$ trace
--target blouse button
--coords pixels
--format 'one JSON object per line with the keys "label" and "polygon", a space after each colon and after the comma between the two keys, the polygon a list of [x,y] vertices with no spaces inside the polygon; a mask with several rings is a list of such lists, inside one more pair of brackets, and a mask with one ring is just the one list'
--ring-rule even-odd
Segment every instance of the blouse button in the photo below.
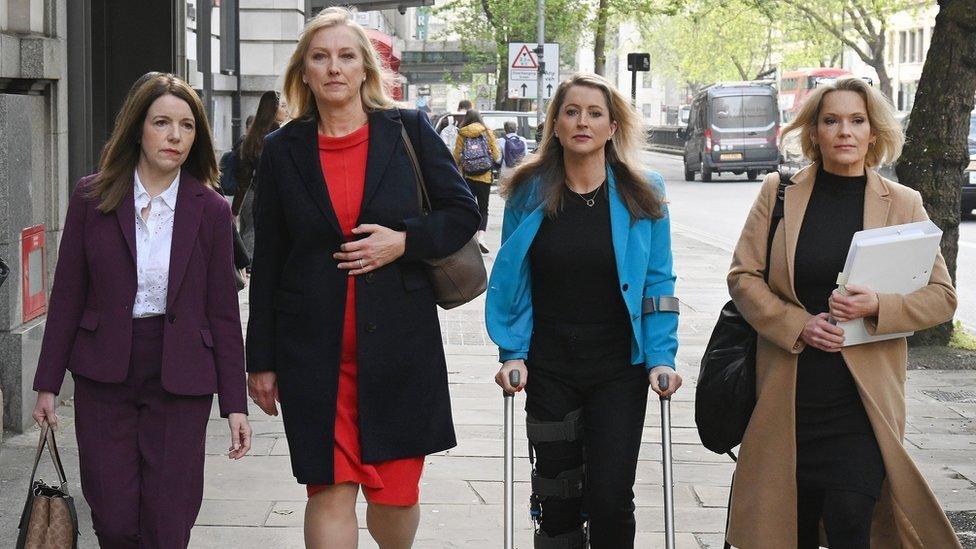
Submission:
{"label": "blouse button", "polygon": [[629,287],[629,285],[625,283],[625,284],[622,285],[622,290],[624,291],[628,291]]}

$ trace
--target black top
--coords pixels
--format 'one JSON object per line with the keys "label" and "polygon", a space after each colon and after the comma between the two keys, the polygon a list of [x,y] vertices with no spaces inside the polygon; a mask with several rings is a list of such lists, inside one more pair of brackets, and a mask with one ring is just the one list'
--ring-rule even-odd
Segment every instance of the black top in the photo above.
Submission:
{"label": "black top", "polygon": [[[798,357],[796,396],[797,478],[801,486],[851,490],[877,497],[884,474],[880,453],[855,383],[841,353],[828,353],[808,345]],[[847,177],[831,174],[820,167],[804,217],[794,257],[794,284],[797,296],[809,314],[818,314],[829,310],[828,299],[836,287],[837,274],[842,272],[853,235],[863,228],[864,195],[867,176]]]}
{"label": "black top", "polygon": [[629,316],[621,294],[612,241],[607,185],[605,181],[597,191],[582,196],[593,199],[593,206],[588,206],[584,198],[572,192],[566,193],[561,210],[555,216],[544,219],[530,249],[530,262],[534,324],[537,328],[555,324],[602,324],[615,329],[629,330]]}

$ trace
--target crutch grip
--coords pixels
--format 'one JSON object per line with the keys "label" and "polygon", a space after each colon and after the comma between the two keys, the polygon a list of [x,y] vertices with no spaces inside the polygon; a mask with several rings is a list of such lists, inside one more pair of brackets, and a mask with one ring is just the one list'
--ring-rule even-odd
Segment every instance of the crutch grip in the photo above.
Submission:
{"label": "crutch grip", "polygon": [[[669,378],[667,374],[662,373],[657,377],[658,386],[661,391],[665,391],[668,390],[669,384]],[[660,398],[663,402],[663,400],[669,400],[671,396],[661,396]]]}
{"label": "crutch grip", "polygon": [[[517,369],[512,369],[509,373],[508,379],[511,386],[514,388],[518,386],[520,382],[520,373]],[[503,397],[513,397],[515,392],[510,392],[503,390]]]}

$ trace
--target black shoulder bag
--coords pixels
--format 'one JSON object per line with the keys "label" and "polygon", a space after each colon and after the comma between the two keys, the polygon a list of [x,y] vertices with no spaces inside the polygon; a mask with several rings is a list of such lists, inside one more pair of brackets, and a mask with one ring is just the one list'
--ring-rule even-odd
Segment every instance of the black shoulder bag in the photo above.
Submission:
{"label": "black shoulder bag", "polygon": [[[737,460],[731,449],[740,444],[756,403],[756,358],[757,332],[743,317],[733,301],[729,300],[722,309],[703,356],[695,394],[695,420],[701,441],[707,449],[720,454],[728,454],[732,459]],[[780,180],[767,238],[764,280],[768,281],[772,241],[779,223],[783,216],[785,189],[790,183],[790,176],[779,172]]]}

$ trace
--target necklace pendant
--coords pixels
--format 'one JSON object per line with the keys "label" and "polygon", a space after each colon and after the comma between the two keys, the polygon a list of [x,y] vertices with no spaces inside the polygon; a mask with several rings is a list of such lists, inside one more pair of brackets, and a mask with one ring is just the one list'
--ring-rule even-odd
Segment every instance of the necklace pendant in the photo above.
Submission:
{"label": "necklace pendant", "polygon": [[588,207],[592,207],[595,205],[595,201],[594,198],[590,198],[585,200],[587,201],[585,202]]}

